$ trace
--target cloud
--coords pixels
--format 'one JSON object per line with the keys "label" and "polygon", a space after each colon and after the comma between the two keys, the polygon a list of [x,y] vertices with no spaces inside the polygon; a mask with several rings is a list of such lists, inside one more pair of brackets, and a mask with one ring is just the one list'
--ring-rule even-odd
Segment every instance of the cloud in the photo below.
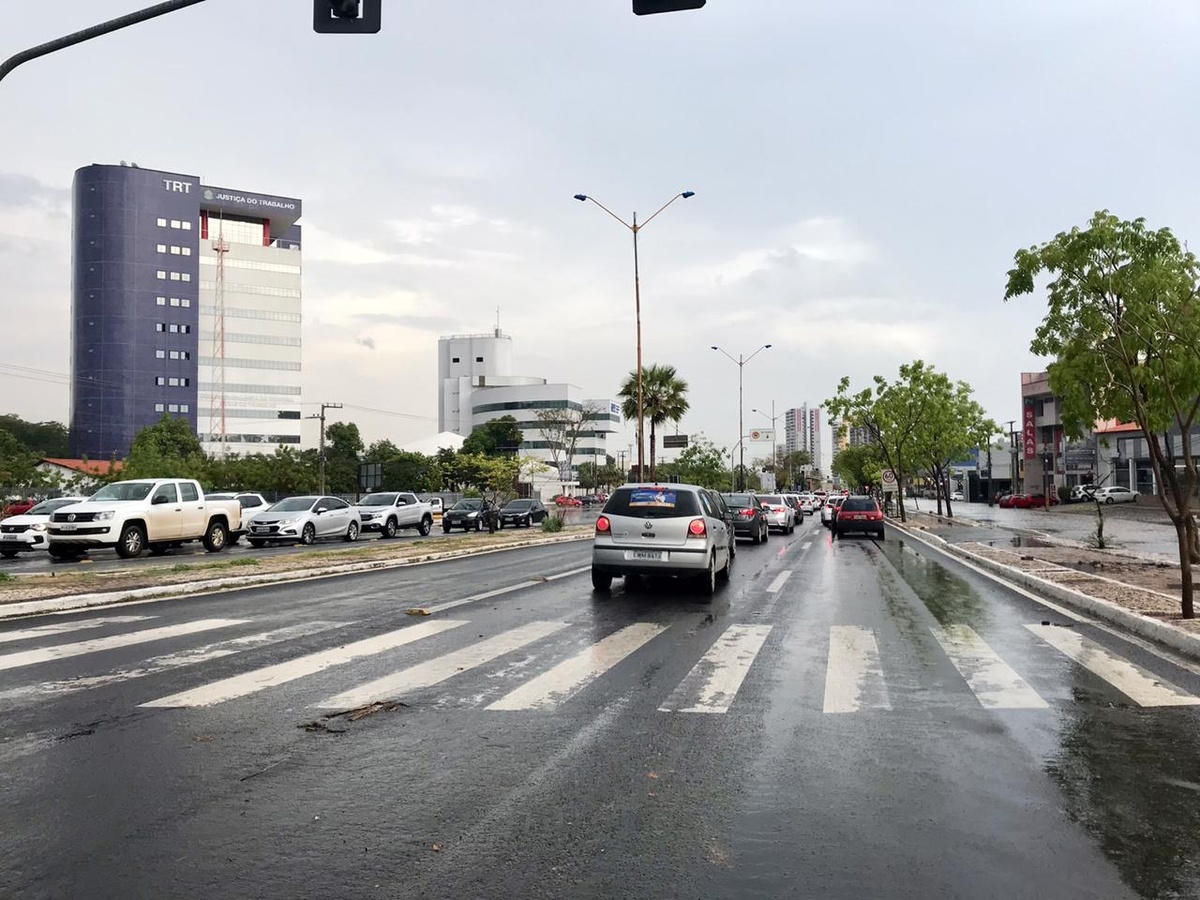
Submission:
{"label": "cloud", "polygon": [[365,347],[373,351],[376,349],[376,343],[373,337],[367,336],[359,336],[356,342],[360,345]]}

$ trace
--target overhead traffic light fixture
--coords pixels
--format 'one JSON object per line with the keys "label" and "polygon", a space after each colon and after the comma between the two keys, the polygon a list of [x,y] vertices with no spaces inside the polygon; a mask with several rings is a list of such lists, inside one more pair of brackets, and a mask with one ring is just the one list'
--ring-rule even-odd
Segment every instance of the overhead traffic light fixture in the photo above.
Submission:
{"label": "overhead traffic light fixture", "polygon": [[369,34],[378,33],[381,29],[381,12],[382,0],[313,0],[314,20],[314,31],[320,33]]}
{"label": "overhead traffic light fixture", "polygon": [[633,12],[638,16],[685,10],[698,9],[705,5],[706,0],[633,0]]}

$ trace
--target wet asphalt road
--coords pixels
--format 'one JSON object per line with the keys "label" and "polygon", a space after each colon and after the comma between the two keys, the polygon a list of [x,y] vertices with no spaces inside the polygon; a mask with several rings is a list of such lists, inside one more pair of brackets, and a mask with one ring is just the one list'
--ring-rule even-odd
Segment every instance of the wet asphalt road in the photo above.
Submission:
{"label": "wet asphalt road", "polygon": [[[710,605],[677,583],[648,583],[597,601],[588,584],[586,543],[534,548],[412,568],[1,624],[0,632],[0,894],[7,898],[726,898],[1159,898],[1200,896],[1200,766],[1199,667],[1176,663],[1099,627],[1051,610],[901,540],[833,539],[810,520],[792,536],[739,547],[735,575]],[[376,695],[404,702],[354,721],[328,713]],[[428,618],[404,615],[415,604],[439,609]]]}

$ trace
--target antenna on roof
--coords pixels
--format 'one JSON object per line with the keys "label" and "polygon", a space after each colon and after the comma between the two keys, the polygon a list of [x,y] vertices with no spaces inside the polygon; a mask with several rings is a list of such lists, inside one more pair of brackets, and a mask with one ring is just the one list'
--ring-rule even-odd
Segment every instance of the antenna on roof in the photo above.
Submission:
{"label": "antenna on roof", "polygon": [[498,337],[502,336],[500,321],[500,308],[501,307],[497,306],[496,311],[496,319],[495,336]]}

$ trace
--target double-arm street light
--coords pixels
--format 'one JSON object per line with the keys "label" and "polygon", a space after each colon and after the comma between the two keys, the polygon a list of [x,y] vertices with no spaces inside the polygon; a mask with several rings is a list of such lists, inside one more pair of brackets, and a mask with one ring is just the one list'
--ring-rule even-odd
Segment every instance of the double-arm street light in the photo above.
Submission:
{"label": "double-arm street light", "polygon": [[761,346],[748,356],[744,356],[740,354],[736,358],[717,345],[712,345],[711,349],[722,353],[739,367],[739,422],[740,456],[737,490],[745,490],[745,476],[744,457],[745,441],[743,391],[743,370],[745,365],[763,350],[771,348],[772,344],[766,344]]}
{"label": "double-arm street light", "polygon": [[675,201],[681,198],[687,199],[695,195],[693,191],[684,191],[675,195],[643,222],[638,224],[637,213],[633,213],[632,222],[627,222],[594,198],[581,193],[573,196],[581,202],[591,201],[631,231],[633,236],[633,253],[635,284],[636,345],[637,422],[638,460],[638,480],[644,480],[644,416],[642,340],[640,302],[640,280],[638,254],[638,233],[652,220]]}
{"label": "double-arm street light", "polygon": [[[773,452],[772,463],[773,472],[778,476],[778,463],[777,434],[776,423],[777,419],[783,416],[783,413],[775,415],[775,401],[772,399],[771,408],[771,412],[769,415],[763,410],[752,408],[752,411],[770,419],[772,424],[772,448]],[[782,491],[786,487],[791,487],[790,467],[789,463],[789,472],[787,484],[777,484],[775,490]]]}

